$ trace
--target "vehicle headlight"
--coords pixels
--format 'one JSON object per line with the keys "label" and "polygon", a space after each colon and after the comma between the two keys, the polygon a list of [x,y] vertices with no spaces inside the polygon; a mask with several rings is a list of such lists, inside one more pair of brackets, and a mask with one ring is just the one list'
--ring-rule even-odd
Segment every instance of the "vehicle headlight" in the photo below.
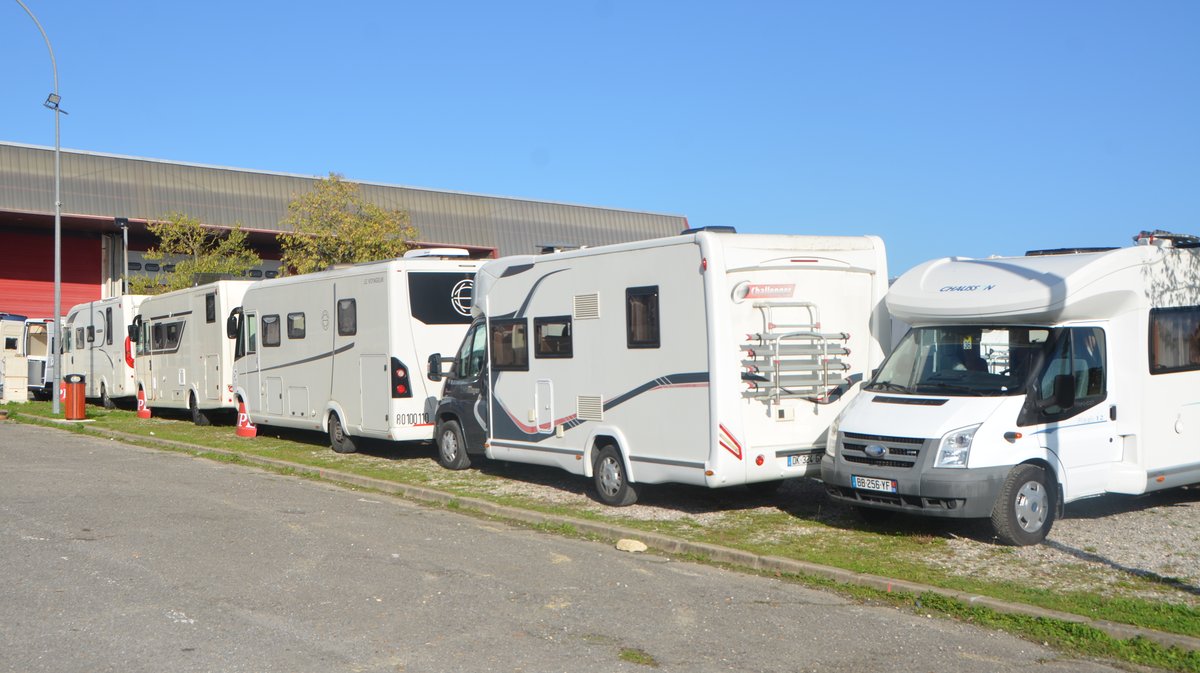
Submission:
{"label": "vehicle headlight", "polygon": [[934,467],[943,468],[966,468],[974,435],[981,425],[977,424],[972,426],[962,428],[951,431],[942,437],[935,460]]}
{"label": "vehicle headlight", "polygon": [[841,414],[839,413],[830,425],[828,429],[827,438],[825,448],[825,454],[832,457],[835,456],[836,451],[837,439],[840,424]]}

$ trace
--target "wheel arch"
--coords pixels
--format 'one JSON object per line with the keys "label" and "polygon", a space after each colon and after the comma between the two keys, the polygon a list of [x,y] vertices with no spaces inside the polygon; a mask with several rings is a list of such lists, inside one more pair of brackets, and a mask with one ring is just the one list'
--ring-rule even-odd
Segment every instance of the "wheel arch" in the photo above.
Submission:
{"label": "wheel arch", "polygon": [[585,444],[584,457],[584,476],[590,478],[594,476],[594,462],[599,451],[605,446],[613,446],[618,452],[620,456],[630,483],[638,483],[629,454],[627,439],[621,429],[611,426],[605,426],[594,429]]}

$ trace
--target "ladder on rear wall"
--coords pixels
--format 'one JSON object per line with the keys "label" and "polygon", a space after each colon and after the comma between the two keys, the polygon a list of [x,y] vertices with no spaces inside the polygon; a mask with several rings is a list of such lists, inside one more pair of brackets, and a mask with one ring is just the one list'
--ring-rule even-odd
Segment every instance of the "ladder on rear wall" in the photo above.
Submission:
{"label": "ladder on rear wall", "polygon": [[[747,335],[746,342],[742,344],[742,381],[748,385],[742,394],[744,398],[756,399],[775,406],[783,399],[805,399],[819,403],[827,403],[838,389],[845,384],[849,365],[844,358],[851,353],[846,345],[849,333],[822,333],[818,306],[809,302],[759,302],[752,305],[761,312],[763,328],[758,332]],[[776,322],[776,315],[782,308],[807,316],[807,322],[789,323]]]}

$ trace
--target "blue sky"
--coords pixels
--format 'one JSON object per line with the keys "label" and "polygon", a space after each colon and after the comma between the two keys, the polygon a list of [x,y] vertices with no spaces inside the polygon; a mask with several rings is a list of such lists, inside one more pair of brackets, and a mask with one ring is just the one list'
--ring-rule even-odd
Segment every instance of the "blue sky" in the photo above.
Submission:
{"label": "blue sky", "polygon": [[[206,2],[26,0],[49,34],[58,59],[65,148],[309,175],[338,172],[350,179],[687,215],[692,226],[734,225],[742,232],[881,235],[887,244],[892,275],[938,255],[1019,254],[1031,248],[1128,244],[1138,229],[1200,230],[1200,2],[1165,0],[1142,2],[698,2],[604,0],[573,2]],[[36,27],[16,2],[0,0],[0,140],[52,146],[53,116],[40,105],[53,86],[49,58]]]}

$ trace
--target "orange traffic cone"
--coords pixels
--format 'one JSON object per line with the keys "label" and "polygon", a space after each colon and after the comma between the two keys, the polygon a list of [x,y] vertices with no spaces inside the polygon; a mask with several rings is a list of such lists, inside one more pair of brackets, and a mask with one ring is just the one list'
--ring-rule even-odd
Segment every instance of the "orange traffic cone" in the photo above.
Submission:
{"label": "orange traffic cone", "polygon": [[257,427],[251,422],[245,409],[244,401],[239,400],[239,409],[237,423],[235,432],[237,436],[241,437],[252,438],[256,437],[257,433]]}
{"label": "orange traffic cone", "polygon": [[147,419],[151,418],[151,412],[149,408],[146,404],[144,389],[139,388],[137,394],[137,418]]}

